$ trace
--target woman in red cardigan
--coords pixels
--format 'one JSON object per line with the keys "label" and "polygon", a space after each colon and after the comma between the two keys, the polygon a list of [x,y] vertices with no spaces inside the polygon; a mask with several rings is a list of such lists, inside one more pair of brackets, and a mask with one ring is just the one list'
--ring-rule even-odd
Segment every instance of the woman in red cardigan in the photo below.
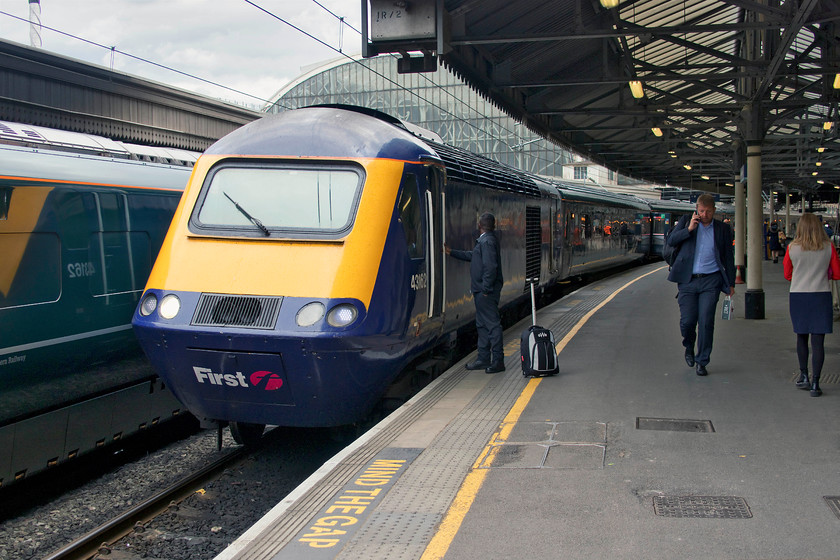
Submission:
{"label": "woman in red cardigan", "polygon": [[[812,397],[820,396],[822,392],[819,386],[819,380],[824,360],[824,335],[832,332],[833,307],[829,279],[840,279],[840,261],[818,218],[813,214],[805,212],[800,219],[794,240],[789,245],[783,260],[785,278],[791,282],[789,301],[790,313],[794,331],[797,335],[797,353],[801,375],[795,383],[799,389],[809,389]],[[809,334],[810,335],[812,378],[808,374]]]}

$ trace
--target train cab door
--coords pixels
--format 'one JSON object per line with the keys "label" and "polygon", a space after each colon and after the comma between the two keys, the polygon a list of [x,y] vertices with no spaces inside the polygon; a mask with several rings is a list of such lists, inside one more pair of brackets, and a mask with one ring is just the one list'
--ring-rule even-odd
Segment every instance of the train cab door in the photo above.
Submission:
{"label": "train cab door", "polygon": [[428,306],[428,318],[434,322],[442,321],[445,297],[445,261],[443,247],[445,239],[445,209],[444,174],[442,169],[435,165],[428,165],[424,167],[427,187],[425,192],[427,248]]}

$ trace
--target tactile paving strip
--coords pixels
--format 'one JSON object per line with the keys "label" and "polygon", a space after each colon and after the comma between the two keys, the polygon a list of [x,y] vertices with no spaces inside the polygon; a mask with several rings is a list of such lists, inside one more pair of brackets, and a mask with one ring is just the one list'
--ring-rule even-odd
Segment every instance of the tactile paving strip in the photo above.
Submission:
{"label": "tactile paving strip", "polygon": [[840,496],[824,496],[824,499],[831,510],[839,519],[840,517]]}
{"label": "tactile paving strip", "polygon": [[[834,384],[840,384],[840,373],[822,373],[819,382],[821,385]],[[791,376],[791,382],[795,382],[799,378],[800,374],[799,372],[794,372]]]}

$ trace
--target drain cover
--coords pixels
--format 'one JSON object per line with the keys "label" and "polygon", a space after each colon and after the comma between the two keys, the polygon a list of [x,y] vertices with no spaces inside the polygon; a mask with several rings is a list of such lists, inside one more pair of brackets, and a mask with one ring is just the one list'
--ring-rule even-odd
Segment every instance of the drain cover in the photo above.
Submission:
{"label": "drain cover", "polygon": [[840,496],[824,496],[824,499],[830,508],[833,513],[840,519]]}
{"label": "drain cover", "polygon": [[751,518],[752,515],[746,502],[743,498],[731,496],[654,496],[653,501],[655,514],[660,516],[682,518],[701,518],[738,519]]}
{"label": "drain cover", "polygon": [[653,430],[672,431],[695,432],[710,433],[715,431],[710,420],[668,419],[670,418],[652,418],[638,417],[636,420],[636,428],[644,430]]}

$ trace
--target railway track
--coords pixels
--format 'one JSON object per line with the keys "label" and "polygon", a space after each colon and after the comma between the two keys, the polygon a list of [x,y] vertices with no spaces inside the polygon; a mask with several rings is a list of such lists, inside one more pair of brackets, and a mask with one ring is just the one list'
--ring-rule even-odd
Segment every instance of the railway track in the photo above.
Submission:
{"label": "railway track", "polygon": [[227,452],[221,457],[212,463],[185,477],[134,507],[92,530],[65,546],[44,558],[44,560],[87,560],[100,553],[107,555],[111,550],[111,544],[134,531],[142,532],[144,523],[171,507],[177,507],[177,503],[201,487],[224,469],[233,465],[247,456],[250,451],[243,446]]}

